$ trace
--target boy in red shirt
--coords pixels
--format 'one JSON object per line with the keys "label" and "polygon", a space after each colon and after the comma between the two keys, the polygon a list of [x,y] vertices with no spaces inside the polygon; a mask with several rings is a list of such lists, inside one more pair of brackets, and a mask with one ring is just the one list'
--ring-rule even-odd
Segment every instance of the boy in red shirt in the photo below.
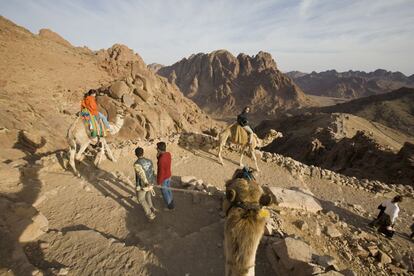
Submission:
{"label": "boy in red shirt", "polygon": [[174,210],[174,205],[172,192],[170,188],[171,176],[171,154],[168,152],[166,152],[166,144],[163,142],[158,142],[157,145],[157,160],[158,158],[157,167],[157,183],[163,187],[161,189],[163,197],[168,209],[166,210]]}

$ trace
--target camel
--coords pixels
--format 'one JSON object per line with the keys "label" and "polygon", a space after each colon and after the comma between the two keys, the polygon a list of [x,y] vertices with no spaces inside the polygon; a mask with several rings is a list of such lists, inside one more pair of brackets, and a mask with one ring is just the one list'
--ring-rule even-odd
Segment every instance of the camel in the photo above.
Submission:
{"label": "camel", "polygon": [[[87,128],[79,115],[75,121],[70,127],[67,134],[67,140],[69,144],[69,163],[73,170],[75,174],[79,177],[80,175],[76,168],[75,160],[82,161],[84,157],[84,152],[90,144],[95,144],[99,143],[101,144],[99,153],[97,155],[94,161],[95,166],[99,166],[101,161],[106,152],[111,161],[116,162],[116,160],[113,155],[107,143],[106,139],[102,137],[98,138],[91,138],[88,134]],[[111,135],[117,134],[123,125],[124,121],[124,116],[122,112],[117,112],[115,123],[111,124]],[[78,152],[77,150],[77,146],[80,145]]]}
{"label": "camel", "polygon": [[[266,134],[264,139],[260,139],[256,134],[252,134],[254,135],[252,143],[250,144],[247,142],[243,144],[240,144],[242,148],[241,153],[240,161],[239,165],[243,168],[243,158],[246,148],[254,160],[257,172],[261,171],[259,170],[257,162],[257,158],[255,154],[255,149],[263,147],[268,145],[276,139],[283,137],[283,134],[271,128],[267,134]],[[227,127],[224,131],[219,134],[219,146],[218,157],[222,165],[224,165],[222,157],[222,150],[228,139],[232,134],[231,128],[235,126],[235,124],[230,125],[232,126]]]}
{"label": "camel", "polygon": [[226,182],[226,197],[223,203],[223,208],[226,213],[224,231],[225,276],[255,276],[255,262],[257,249],[264,232],[266,221],[269,217],[269,212],[261,207],[271,204],[271,199],[269,195],[264,195],[263,190],[259,184],[254,181],[240,178],[235,178]]}

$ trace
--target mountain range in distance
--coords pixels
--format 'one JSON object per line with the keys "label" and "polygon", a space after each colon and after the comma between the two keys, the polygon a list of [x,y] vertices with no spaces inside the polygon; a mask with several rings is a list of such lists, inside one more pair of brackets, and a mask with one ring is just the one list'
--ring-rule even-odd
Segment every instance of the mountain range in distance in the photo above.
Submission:
{"label": "mountain range in distance", "polygon": [[354,99],[368,96],[381,94],[393,91],[402,87],[414,87],[414,75],[407,76],[400,72],[393,72],[382,69],[378,69],[372,72],[356,71],[338,72],[335,70],[330,70],[317,73],[317,72],[306,73],[295,71],[287,72],[286,75],[290,77],[305,93],[311,95],[350,99]]}

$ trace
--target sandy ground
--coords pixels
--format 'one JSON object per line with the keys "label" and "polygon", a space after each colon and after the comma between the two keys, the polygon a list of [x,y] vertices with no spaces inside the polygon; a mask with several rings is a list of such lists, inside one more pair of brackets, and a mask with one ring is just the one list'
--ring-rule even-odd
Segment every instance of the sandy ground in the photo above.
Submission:
{"label": "sandy ground", "polygon": [[[82,178],[76,178],[69,172],[64,170],[59,163],[43,168],[38,167],[24,174],[28,178],[20,197],[38,208],[49,220],[49,232],[40,237],[39,240],[26,246],[25,250],[32,264],[52,275],[53,269],[67,268],[70,275],[224,275],[223,236],[223,227],[224,219],[220,216],[221,198],[204,194],[185,192],[174,192],[176,207],[174,211],[163,211],[164,204],[158,190],[154,201],[155,207],[160,209],[154,222],[148,222],[141,208],[136,202],[133,189],[116,176],[124,175],[133,180],[132,164],[135,160],[132,151],[135,145],[116,150],[119,160],[116,164],[106,160],[99,169],[94,168],[87,159],[79,165]],[[333,184],[326,181],[304,180],[295,179],[284,169],[275,164],[258,161],[262,172],[256,177],[261,184],[284,187],[308,187],[321,202],[325,210],[331,210],[350,226],[342,231],[351,236],[353,230],[362,229],[377,237],[380,243],[391,244],[388,240],[374,233],[365,226],[371,220],[352,211],[351,204],[358,204],[375,216],[377,206],[385,198],[378,198],[367,192]],[[238,166],[238,154],[233,152],[224,152],[225,165],[221,167],[213,154],[201,151],[191,152],[172,144],[169,149],[173,156],[173,183],[178,183],[179,176],[190,175],[221,188]],[[323,235],[318,237],[311,233],[316,222],[328,219],[323,215],[313,215],[288,211],[281,214],[283,221],[283,232],[289,235],[297,235],[306,241],[321,254],[329,254],[336,258],[341,268],[351,267],[362,275],[374,275],[361,265],[341,255],[341,244]],[[413,201],[406,201],[401,204],[401,219],[398,225],[399,233],[390,246],[405,252],[413,249],[413,244],[406,235],[413,211]],[[257,253],[256,275],[272,275],[273,271],[265,253],[266,244],[262,243]],[[298,218],[309,223],[309,231],[302,231],[293,225]],[[155,162],[155,145],[145,147],[145,154]],[[249,165],[253,165],[253,161],[247,157],[245,162]]]}

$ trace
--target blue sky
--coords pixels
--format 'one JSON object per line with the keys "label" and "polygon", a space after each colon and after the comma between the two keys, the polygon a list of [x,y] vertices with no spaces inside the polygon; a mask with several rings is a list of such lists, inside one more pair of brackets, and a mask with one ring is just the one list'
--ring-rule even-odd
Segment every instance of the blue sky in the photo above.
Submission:
{"label": "blue sky", "polygon": [[306,72],[334,69],[339,71],[354,70],[372,71],[378,68],[402,72],[409,75],[414,74],[414,0],[279,0],[225,0],[219,1],[149,0],[145,1],[135,0],[84,0],[65,1],[61,0],[0,0],[0,14],[35,33],[42,28],[50,28],[78,47],[85,45],[94,50],[110,47],[114,43],[125,44],[140,54],[147,63],[157,62],[165,65],[169,65],[194,53],[209,52],[218,49],[227,49],[235,55],[242,52],[253,56],[261,49],[272,54],[279,68],[283,71],[298,70]]}

